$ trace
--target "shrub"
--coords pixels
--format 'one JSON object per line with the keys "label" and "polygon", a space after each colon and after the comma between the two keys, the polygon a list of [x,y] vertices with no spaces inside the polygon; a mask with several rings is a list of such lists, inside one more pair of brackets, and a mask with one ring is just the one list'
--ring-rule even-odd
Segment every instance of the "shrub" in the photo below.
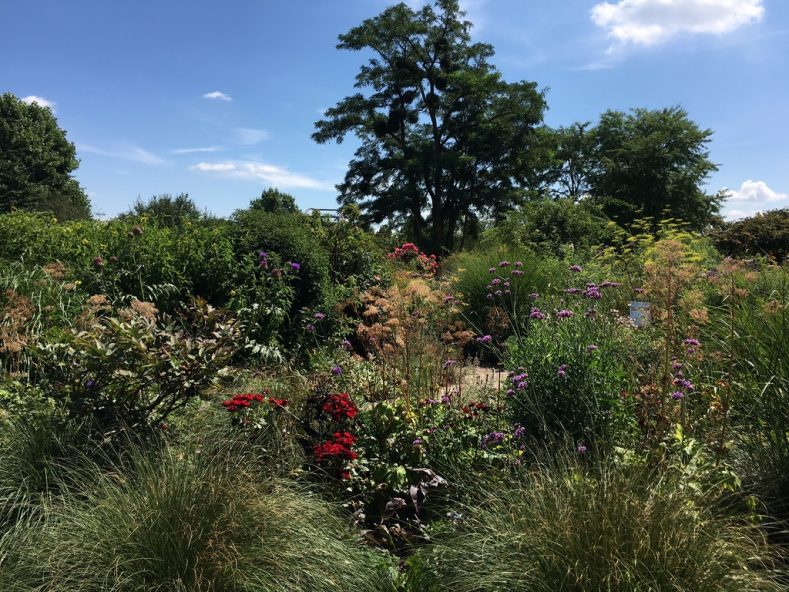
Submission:
{"label": "shrub", "polygon": [[235,248],[237,253],[255,253],[259,251],[276,253],[283,263],[293,262],[300,264],[299,278],[295,285],[296,295],[293,306],[295,311],[300,308],[313,306],[321,302],[328,288],[329,274],[329,259],[325,247],[313,231],[306,217],[296,214],[275,214],[260,210],[251,209],[237,212],[233,215],[235,239]]}
{"label": "shrub", "polygon": [[736,257],[765,255],[775,259],[779,264],[784,260],[789,250],[789,208],[783,208],[760,213],[748,218],[727,224],[713,235],[713,239],[718,249],[725,254]]}
{"label": "shrub", "polygon": [[[337,591],[382,592],[393,589],[387,561],[355,540],[333,508],[307,492],[282,482],[260,483],[235,462],[231,453],[212,455],[166,448],[160,451],[132,453],[110,472],[97,472],[95,484],[81,495],[67,496],[48,504],[44,528],[35,536],[17,532],[14,548],[6,548],[6,564],[0,578],[4,590],[48,589],[63,592],[139,591],[143,590],[273,592],[333,592]],[[29,566],[36,566],[38,573],[30,574]]]}
{"label": "shrub", "polygon": [[470,503],[457,509],[462,519],[457,527],[441,536],[422,560],[434,568],[435,578],[423,577],[421,590],[464,592],[587,590],[650,590],[700,592],[778,590],[765,569],[771,559],[759,531],[752,525],[718,514],[712,496],[694,494],[677,475],[666,472],[661,476],[643,466],[619,465],[608,459],[591,466],[578,454],[575,460],[563,457],[499,482],[480,484]]}
{"label": "shrub", "polygon": [[156,309],[149,304],[134,300],[130,309],[122,311],[123,318],[99,317],[88,330],[65,330],[35,345],[34,371],[39,385],[45,393],[62,405],[71,418],[90,420],[101,433],[112,436],[122,429],[156,428],[166,421],[169,414],[197,397],[202,390],[213,384],[236,350],[237,328],[223,313],[199,302],[181,316],[178,323],[173,318],[155,319]]}
{"label": "shrub", "polygon": [[602,213],[602,209],[584,201],[577,203],[570,199],[541,199],[524,203],[521,207],[509,213],[505,219],[483,234],[482,245],[488,248],[502,245],[533,248],[544,253],[559,256],[569,248],[574,251],[587,250],[595,245],[607,242],[611,237],[616,226]]}

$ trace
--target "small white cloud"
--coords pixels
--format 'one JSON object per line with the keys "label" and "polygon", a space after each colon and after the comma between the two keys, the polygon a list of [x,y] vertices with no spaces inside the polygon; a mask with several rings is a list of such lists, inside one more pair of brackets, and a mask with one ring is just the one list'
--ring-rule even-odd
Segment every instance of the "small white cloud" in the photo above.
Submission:
{"label": "small white cloud", "polygon": [[763,181],[747,180],[743,182],[738,190],[727,190],[727,200],[733,202],[772,203],[789,199],[789,194],[777,192],[771,188]]}
{"label": "small white cloud", "polygon": [[203,98],[228,102],[232,101],[232,97],[222,92],[218,91],[214,91],[212,92],[206,93],[202,95]]}
{"label": "small white cloud", "polygon": [[218,174],[222,176],[255,181],[263,181],[271,185],[283,188],[303,188],[330,191],[334,190],[333,184],[320,181],[301,174],[291,172],[284,168],[278,166],[260,162],[242,161],[227,161],[214,163],[202,162],[192,166],[191,170]]}
{"label": "small white cloud", "polygon": [[49,107],[55,113],[56,104],[55,102],[35,95],[31,95],[21,98],[21,101],[27,104],[31,104],[35,103],[42,107]]}
{"label": "small white cloud", "polygon": [[78,143],[77,148],[78,152],[84,152],[118,159],[125,160],[151,165],[163,165],[168,163],[165,160],[155,154],[135,145],[129,144],[125,144],[112,149],[105,149],[89,144]]}
{"label": "small white cloud", "polygon": [[252,145],[257,144],[266,140],[269,138],[269,134],[266,130],[250,128],[236,128],[234,132],[235,141],[242,145]]}
{"label": "small white cloud", "polygon": [[591,16],[594,23],[608,31],[608,35],[620,44],[654,45],[682,33],[693,34],[712,34],[719,35],[731,32],[738,28],[761,20],[765,11],[762,0],[620,0],[616,2],[601,2],[592,7]]}
{"label": "small white cloud", "polygon": [[210,153],[223,151],[225,149],[221,146],[211,146],[207,147],[187,148],[181,148],[172,150],[172,154],[181,155],[185,154],[200,153]]}

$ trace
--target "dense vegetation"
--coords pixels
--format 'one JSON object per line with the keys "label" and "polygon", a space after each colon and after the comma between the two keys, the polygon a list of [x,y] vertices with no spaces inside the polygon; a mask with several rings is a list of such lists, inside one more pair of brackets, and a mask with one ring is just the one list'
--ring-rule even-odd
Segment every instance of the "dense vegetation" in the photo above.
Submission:
{"label": "dense vegetation", "polygon": [[[779,591],[789,586],[789,283],[785,209],[728,225],[717,219],[718,198],[699,188],[711,168],[705,147],[710,132],[698,129],[681,109],[604,114],[599,124],[551,130],[540,124],[544,98],[531,83],[506,84],[489,63],[491,47],[471,44],[456,1],[442,0],[417,12],[399,4],[341,37],[343,49],[361,49],[378,39],[388,59],[365,68],[358,81],[377,92],[344,100],[317,128],[321,142],[358,132],[364,142],[349,170],[336,219],[301,213],[293,196],[271,188],[226,219],[201,212],[187,195],[155,197],[106,222],[69,215],[0,187],[0,304],[0,589],[15,592],[219,592],[354,591],[363,592],[634,591]],[[414,55],[402,56],[395,76],[385,68],[402,35],[413,40]],[[495,149],[490,144],[508,114],[519,122]],[[448,135],[436,144],[428,131],[440,120]],[[476,150],[489,159],[465,167]],[[528,98],[525,116],[510,104]],[[498,179],[483,171],[501,161]],[[52,117],[37,106],[26,117]],[[511,153],[525,139],[524,154]]]}

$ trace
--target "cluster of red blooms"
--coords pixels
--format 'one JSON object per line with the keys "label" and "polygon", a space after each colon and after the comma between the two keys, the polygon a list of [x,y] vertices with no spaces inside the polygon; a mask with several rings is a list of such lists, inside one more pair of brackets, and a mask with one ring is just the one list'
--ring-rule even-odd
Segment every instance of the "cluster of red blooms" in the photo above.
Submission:
{"label": "cluster of red blooms", "polygon": [[464,414],[469,417],[476,417],[482,412],[486,412],[490,410],[490,406],[482,402],[475,402],[471,401],[466,405],[462,409]]}
{"label": "cluster of red blooms", "polygon": [[358,409],[351,399],[348,393],[340,393],[338,394],[331,394],[324,403],[322,407],[323,411],[328,414],[336,421],[340,421],[345,418],[352,419],[356,417],[358,413]]}
{"label": "cluster of red blooms", "polygon": [[405,243],[400,247],[396,247],[394,252],[387,254],[388,259],[409,262],[416,259],[417,265],[422,272],[427,273],[435,274],[437,267],[436,255],[428,255],[420,251],[418,247],[412,243]]}
{"label": "cluster of red blooms", "polygon": [[356,441],[356,437],[347,432],[335,432],[330,440],[318,445],[314,446],[313,450],[317,461],[320,462],[326,459],[353,460],[357,459],[357,453],[351,449]]}
{"label": "cluster of red blooms", "polygon": [[289,402],[285,399],[279,399],[271,397],[267,397],[263,394],[237,394],[231,398],[223,401],[222,405],[230,412],[234,412],[250,408],[265,401],[276,407],[285,407]]}

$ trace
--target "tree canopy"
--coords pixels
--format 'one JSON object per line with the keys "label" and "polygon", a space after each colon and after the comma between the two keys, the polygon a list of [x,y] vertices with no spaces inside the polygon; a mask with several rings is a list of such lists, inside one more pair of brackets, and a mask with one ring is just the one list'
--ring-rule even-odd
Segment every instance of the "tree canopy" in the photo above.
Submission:
{"label": "tree canopy", "polygon": [[352,132],[362,141],[339,188],[341,203],[359,203],[370,221],[398,220],[410,230],[415,241],[426,248],[452,250],[458,228],[467,228],[482,216],[498,216],[523,199],[524,189],[539,184],[543,144],[539,131],[546,105],[544,97],[533,82],[506,83],[489,60],[494,54],[491,45],[471,42],[469,23],[455,0],[439,0],[416,11],[401,2],[340,36],[339,50],[370,51],[373,57],[358,72],[355,87],[361,91],[347,97],[325,112],[325,118],[317,122],[313,138],[318,142],[341,141]]}
{"label": "tree canopy", "polygon": [[590,151],[583,159],[590,159],[587,181],[589,194],[601,203],[606,214],[621,224],[626,224],[639,217],[650,217],[656,221],[666,218],[678,218],[688,223],[692,228],[700,230],[716,220],[722,199],[722,195],[707,195],[701,187],[711,173],[717,170],[717,166],[710,161],[707,147],[712,134],[711,130],[699,128],[688,116],[686,111],[678,107],[657,110],[637,109],[628,114],[618,111],[607,111],[602,115],[598,124],[591,132],[590,143],[580,142],[577,149]]}
{"label": "tree canopy", "polygon": [[147,202],[138,200],[129,212],[120,215],[118,218],[146,216],[159,226],[173,228],[181,226],[186,222],[195,222],[208,216],[199,210],[193,200],[186,193],[182,193],[173,198],[170,194],[155,195]]}
{"label": "tree canopy", "polygon": [[16,209],[35,211],[52,211],[60,220],[90,218],[90,202],[80,185],[70,174],[79,166],[74,145],[68,141],[65,131],[60,128],[50,108],[33,103],[28,105],[10,93],[4,93],[0,98],[0,213]]}
{"label": "tree canopy", "polygon": [[249,208],[253,210],[260,210],[277,214],[288,214],[297,213],[300,211],[296,204],[294,196],[281,191],[276,188],[268,188],[262,192],[260,197],[251,201]]}

